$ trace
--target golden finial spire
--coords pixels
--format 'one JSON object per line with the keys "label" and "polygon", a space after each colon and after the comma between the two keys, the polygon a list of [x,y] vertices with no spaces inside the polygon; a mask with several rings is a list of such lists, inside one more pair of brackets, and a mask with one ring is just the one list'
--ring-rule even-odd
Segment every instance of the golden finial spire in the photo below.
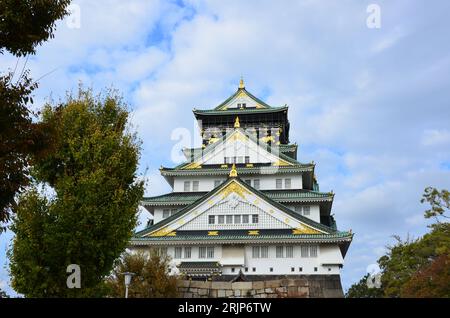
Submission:
{"label": "golden finial spire", "polygon": [[240,126],[239,117],[237,116],[235,120],[234,127],[235,128],[240,128]]}
{"label": "golden finial spire", "polygon": [[245,88],[243,77],[241,76],[240,82],[239,85],[240,90],[241,89]]}
{"label": "golden finial spire", "polygon": [[237,172],[235,164],[233,164],[229,175],[231,177],[237,177]]}

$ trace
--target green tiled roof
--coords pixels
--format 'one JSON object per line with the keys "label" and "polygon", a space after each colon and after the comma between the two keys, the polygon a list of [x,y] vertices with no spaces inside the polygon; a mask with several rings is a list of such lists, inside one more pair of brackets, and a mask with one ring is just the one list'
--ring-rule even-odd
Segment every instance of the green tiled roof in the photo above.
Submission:
{"label": "green tiled roof", "polygon": [[[273,200],[280,203],[293,202],[329,201],[333,201],[333,195],[329,193],[320,192],[308,190],[262,190],[261,192],[263,193]],[[206,195],[208,192],[173,192],[167,194],[151,197],[144,197],[142,201],[141,201],[143,205],[150,205],[154,206],[161,205],[183,205],[190,204]]]}
{"label": "green tiled roof", "polygon": [[291,210],[285,206],[273,200],[266,195],[262,192],[252,187],[238,177],[234,178],[228,178],[228,180],[217,187],[202,197],[178,211],[178,212],[163,220],[139,232],[135,233],[135,236],[142,236],[150,232],[156,231],[161,228],[185,214],[192,210],[198,205],[205,201],[225,187],[232,181],[234,180],[249,191],[254,193],[274,206],[289,215],[295,219],[316,229],[321,230],[327,233],[336,233],[336,230],[323,224],[314,221]]}
{"label": "green tiled roof", "polygon": [[252,94],[245,89],[245,87],[239,87],[235,93],[229,97],[223,102],[221,104],[214,108],[214,110],[219,110],[230,101],[237,96],[242,92],[243,92],[248,96],[263,106],[267,109],[271,109],[272,107]]}
{"label": "green tiled roof", "polygon": [[282,107],[260,108],[253,108],[237,109],[233,108],[225,110],[216,110],[214,109],[210,110],[206,110],[194,109],[193,112],[196,115],[239,115],[253,113],[274,113],[288,110],[288,106],[280,106]]}
{"label": "green tiled roof", "polygon": [[154,237],[150,236],[146,237],[133,237],[131,241],[133,245],[145,244],[145,242],[156,242],[161,241],[165,242],[194,241],[239,241],[244,242],[248,241],[275,240],[298,240],[314,242],[325,242],[348,241],[352,239],[353,234],[349,232],[336,232],[329,234],[272,234],[250,235],[238,235],[234,234],[226,235],[217,235],[213,236],[205,234],[193,235],[183,235],[178,233],[174,236],[170,236]]}
{"label": "green tiled roof", "polygon": [[[250,167],[242,167],[236,166],[239,175],[266,174],[285,173],[308,172],[314,172],[314,164],[297,164],[299,165],[287,166],[272,166]],[[164,176],[193,176],[200,175],[223,176],[228,175],[230,171],[231,165],[226,168],[207,168],[207,165],[200,168],[190,169],[169,168],[163,167],[160,168],[161,174]]]}

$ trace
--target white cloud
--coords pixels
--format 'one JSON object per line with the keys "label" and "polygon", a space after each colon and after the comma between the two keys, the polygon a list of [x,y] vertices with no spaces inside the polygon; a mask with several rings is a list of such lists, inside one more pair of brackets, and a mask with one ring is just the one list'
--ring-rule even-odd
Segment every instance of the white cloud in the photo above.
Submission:
{"label": "white cloud", "polygon": [[421,141],[422,145],[427,146],[442,146],[450,144],[450,131],[446,129],[428,129],[423,132],[423,133]]}

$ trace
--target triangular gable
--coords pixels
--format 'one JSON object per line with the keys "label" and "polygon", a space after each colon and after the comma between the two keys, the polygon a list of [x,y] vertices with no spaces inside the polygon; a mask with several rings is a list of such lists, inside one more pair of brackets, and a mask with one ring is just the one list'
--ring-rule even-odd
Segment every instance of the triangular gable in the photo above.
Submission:
{"label": "triangular gable", "polygon": [[244,88],[239,88],[235,93],[214,109],[217,110],[224,110],[240,108],[238,104],[246,103],[246,108],[267,109],[272,107],[270,106],[250,93]]}
{"label": "triangular gable", "polygon": [[[333,230],[319,223],[313,221],[290,210],[284,206],[275,202],[257,190],[248,185],[238,178],[229,178],[225,183],[219,186],[201,199],[188,206],[174,215],[137,234],[143,237],[148,236],[174,236],[178,230],[186,229],[186,225],[207,214],[211,208],[230,201],[235,201],[227,204],[236,204],[235,200],[256,206],[276,223],[275,227],[292,229],[292,234],[330,234]],[[248,229],[259,229],[258,226],[249,226]]]}
{"label": "triangular gable", "polygon": [[271,146],[261,141],[260,142],[253,136],[244,132],[241,128],[237,128],[226,134],[224,138],[208,145],[203,152],[198,153],[194,158],[193,162],[184,164],[176,168],[181,169],[193,169],[198,168],[205,164],[223,164],[224,157],[229,156],[236,156],[239,149],[242,156],[250,155],[257,156],[257,160],[251,160],[252,163],[270,163],[275,166],[291,166],[299,163],[295,160],[278,151],[279,148]]}

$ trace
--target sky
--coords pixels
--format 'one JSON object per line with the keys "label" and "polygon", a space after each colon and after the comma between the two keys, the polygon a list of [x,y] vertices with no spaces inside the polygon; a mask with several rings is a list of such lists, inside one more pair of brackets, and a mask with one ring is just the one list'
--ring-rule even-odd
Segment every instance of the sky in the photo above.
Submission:
{"label": "sky", "polygon": [[[422,218],[426,205],[419,203],[425,186],[450,189],[450,36],[448,24],[449,1],[402,0],[376,1],[347,0],[341,1],[284,0],[280,1],[249,0],[245,1],[166,1],[76,0],[72,16],[58,23],[55,37],[38,48],[36,55],[19,59],[7,54],[0,56],[0,70],[28,67],[33,78],[39,80],[39,88],[35,93],[35,106],[39,107],[48,100],[64,98],[67,91],[76,90],[80,82],[98,92],[110,86],[119,89],[132,110],[131,123],[144,143],[138,173],[147,179],[146,196],[171,191],[157,169],[162,165],[169,167],[177,164],[172,158],[173,147],[179,143],[176,131],[188,130],[193,138],[185,146],[195,145],[196,131],[192,109],[211,109],[234,93],[242,75],[248,91],[274,106],[289,105],[290,141],[299,143],[298,158],[302,163],[314,160],[321,191],[335,191],[333,210],[339,230],[351,230],[356,234],[346,257],[341,279],[345,289],[360,279],[393,242],[393,235],[417,237],[424,234],[430,221]],[[6,253],[12,234],[8,232],[0,236],[0,287],[15,296],[9,285]],[[376,28],[366,22],[374,12],[367,7],[374,4],[380,9]],[[143,223],[149,217],[142,211],[140,219]]]}

